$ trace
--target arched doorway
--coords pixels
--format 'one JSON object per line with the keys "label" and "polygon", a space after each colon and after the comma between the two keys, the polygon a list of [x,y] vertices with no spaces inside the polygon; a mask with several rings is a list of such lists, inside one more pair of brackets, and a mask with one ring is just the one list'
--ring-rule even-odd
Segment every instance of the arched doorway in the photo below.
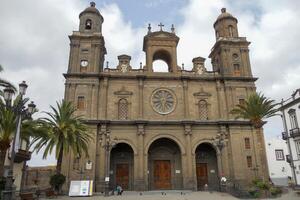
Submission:
{"label": "arched doorway", "polygon": [[196,165],[197,186],[198,191],[199,190],[203,190],[205,186],[206,184],[210,190],[219,190],[219,182],[218,171],[217,156],[216,151],[211,144],[207,143],[203,143],[197,146],[195,153]]}
{"label": "arched doorway", "polygon": [[154,141],[150,146],[148,152],[148,166],[149,188],[150,190],[175,189],[182,189],[182,177],[181,156],[181,152],[179,146],[172,140],[165,138],[161,138]]}
{"label": "arched doorway", "polygon": [[133,150],[130,145],[129,145],[125,143],[119,143],[111,150],[110,159],[110,188],[112,189],[116,188],[116,185],[119,184],[123,189],[124,190],[133,190],[133,184],[134,176],[133,178],[134,170],[134,154]]}

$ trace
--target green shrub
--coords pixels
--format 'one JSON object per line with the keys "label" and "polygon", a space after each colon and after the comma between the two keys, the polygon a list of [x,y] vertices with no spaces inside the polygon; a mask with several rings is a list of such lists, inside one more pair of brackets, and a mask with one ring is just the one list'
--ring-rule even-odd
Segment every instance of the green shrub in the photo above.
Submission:
{"label": "green shrub", "polygon": [[66,181],[66,177],[64,175],[60,174],[54,174],[56,175],[52,175],[50,178],[50,184],[56,191],[60,191],[60,190],[62,186],[65,182]]}
{"label": "green shrub", "polygon": [[258,198],[260,195],[260,190],[256,188],[252,188],[248,191],[250,195],[250,196],[254,198]]}
{"label": "green shrub", "polygon": [[277,195],[282,193],[282,190],[279,188],[275,187],[271,187],[269,190],[272,196],[277,196]]}
{"label": "green shrub", "polygon": [[268,183],[261,181],[256,181],[255,184],[256,187],[262,190],[269,190],[270,187]]}

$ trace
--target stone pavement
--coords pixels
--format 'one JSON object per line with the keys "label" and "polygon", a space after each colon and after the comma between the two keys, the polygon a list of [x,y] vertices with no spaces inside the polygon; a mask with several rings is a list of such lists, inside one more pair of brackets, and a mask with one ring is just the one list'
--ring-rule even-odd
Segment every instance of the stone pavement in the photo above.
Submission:
{"label": "stone pavement", "polygon": [[[80,200],[220,200],[218,199],[225,200],[234,200],[239,198],[234,197],[229,194],[225,193],[215,192],[209,193],[211,192],[200,192],[182,191],[184,193],[182,196],[181,191],[147,191],[148,192],[143,192],[141,196],[139,192],[124,192],[122,196],[117,196],[103,197],[103,195],[97,194],[95,196],[89,197],[75,197],[61,196],[56,199],[59,200],[69,200],[73,199]],[[300,198],[300,197],[296,195],[293,191],[291,191],[287,194],[283,194],[280,198],[276,198],[275,200],[299,200]],[[166,195],[162,195],[162,192],[166,192]]]}

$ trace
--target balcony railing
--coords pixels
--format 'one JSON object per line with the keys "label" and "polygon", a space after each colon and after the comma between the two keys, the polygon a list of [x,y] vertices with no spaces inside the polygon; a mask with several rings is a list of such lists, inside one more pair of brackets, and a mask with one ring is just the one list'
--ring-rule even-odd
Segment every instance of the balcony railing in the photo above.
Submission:
{"label": "balcony railing", "polygon": [[290,129],[290,136],[294,138],[296,137],[300,137],[300,129],[298,128],[292,128],[294,129]]}
{"label": "balcony railing", "polygon": [[16,151],[14,162],[19,163],[24,162],[22,161],[27,161],[31,159],[31,152],[29,151],[24,150],[20,149],[19,149],[17,153]]}
{"label": "balcony railing", "polygon": [[287,140],[288,138],[288,134],[286,132],[282,132],[282,138],[283,140]]}

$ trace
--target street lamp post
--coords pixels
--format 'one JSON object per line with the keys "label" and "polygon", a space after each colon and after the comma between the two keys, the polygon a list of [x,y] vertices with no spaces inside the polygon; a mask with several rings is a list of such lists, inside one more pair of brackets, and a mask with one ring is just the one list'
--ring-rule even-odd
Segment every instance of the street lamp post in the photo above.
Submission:
{"label": "street lamp post", "polygon": [[13,185],[14,180],[13,177],[13,172],[15,156],[16,152],[15,147],[16,149],[16,143],[17,139],[19,142],[20,134],[20,129],[22,117],[22,115],[29,116],[33,113],[36,106],[32,101],[29,105],[27,109],[25,109],[22,100],[23,102],[23,97],[26,93],[26,90],[28,86],[24,80],[23,82],[19,84],[19,90],[20,100],[16,106],[12,108],[12,98],[14,94],[14,90],[10,88],[5,88],[4,91],[4,99],[6,103],[7,109],[13,109],[13,111],[16,115],[17,116],[16,125],[16,129],[15,134],[13,138],[13,143],[11,147],[10,165],[9,166],[8,173],[6,179],[5,189],[3,192],[3,199],[6,200],[14,200],[15,198],[15,189]]}
{"label": "street lamp post", "polygon": [[[105,152],[105,192],[104,194],[106,197],[109,196],[109,192],[110,174],[110,155],[111,149],[115,147],[116,143],[116,139],[112,140],[111,141],[110,135],[110,131],[106,131],[105,135],[104,133],[105,139],[105,140],[102,146],[104,148]],[[101,139],[102,141],[102,138]]]}

